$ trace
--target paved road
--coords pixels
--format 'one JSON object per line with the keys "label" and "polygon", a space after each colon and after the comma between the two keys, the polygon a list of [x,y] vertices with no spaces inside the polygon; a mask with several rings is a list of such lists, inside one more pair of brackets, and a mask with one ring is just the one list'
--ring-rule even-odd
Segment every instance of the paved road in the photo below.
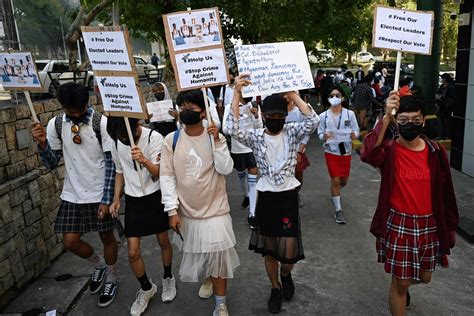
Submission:
{"label": "paved road", "polygon": [[[390,276],[384,273],[382,265],[376,263],[375,240],[368,230],[375,207],[380,180],[378,173],[369,166],[360,162],[359,157],[354,154],[350,181],[342,196],[343,207],[348,221],[347,225],[341,226],[334,223],[333,210],[329,196],[329,180],[323,158],[323,154],[319,141],[312,140],[308,152],[312,165],[305,174],[305,182],[302,193],[306,205],[301,211],[303,237],[306,259],[296,265],[293,275],[296,285],[296,295],[292,302],[283,304],[282,315],[388,315],[387,296]],[[474,275],[472,265],[474,261],[474,247],[458,237],[458,242],[450,261],[450,269],[439,268],[434,274],[432,283],[428,285],[418,285],[411,289],[412,303],[409,315],[474,315]],[[227,302],[231,315],[268,315],[266,306],[270,289],[261,256],[247,250],[250,232],[246,222],[246,213],[240,209],[241,196],[236,173],[228,177],[227,184],[235,232],[238,243],[236,247],[241,261],[234,280],[229,282]],[[71,312],[72,315],[127,315],[139,286],[128,265],[126,248],[122,247],[119,255],[118,274],[119,288],[116,303],[105,309],[97,308],[97,296],[92,296],[87,292],[82,295]],[[178,282],[178,295],[175,301],[169,304],[162,303],[158,294],[151,302],[146,315],[210,315],[214,305],[213,299],[203,300],[196,295],[200,284]],[[158,244],[151,236],[143,241],[143,251],[149,276],[154,280],[160,280],[163,271]],[[472,185],[474,180],[458,174],[459,179],[454,182]],[[174,272],[178,271],[181,256],[176,250],[173,265]],[[472,207],[472,195],[468,195],[469,201],[464,200],[461,204]]]}

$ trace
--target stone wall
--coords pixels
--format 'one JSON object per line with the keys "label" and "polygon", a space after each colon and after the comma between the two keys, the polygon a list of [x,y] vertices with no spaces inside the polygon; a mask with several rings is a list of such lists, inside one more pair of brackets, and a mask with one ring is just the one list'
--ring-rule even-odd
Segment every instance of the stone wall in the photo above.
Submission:
{"label": "stone wall", "polygon": [[[43,166],[36,151],[36,146],[31,137],[31,116],[28,106],[24,104],[0,108],[0,307],[7,303],[16,292],[31,280],[39,276],[63,250],[59,236],[54,233],[53,226],[54,221],[60,201],[59,195],[61,191],[64,174],[64,166],[60,165],[56,170],[50,171]],[[34,102],[34,107],[42,124],[46,125],[51,118],[62,112],[60,104],[54,99]],[[94,95],[91,99],[91,104],[98,103]]]}

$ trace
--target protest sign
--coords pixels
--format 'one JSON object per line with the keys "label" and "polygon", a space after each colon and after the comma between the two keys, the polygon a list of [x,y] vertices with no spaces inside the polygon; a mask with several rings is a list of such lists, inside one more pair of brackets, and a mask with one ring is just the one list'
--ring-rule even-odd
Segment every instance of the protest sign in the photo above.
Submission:
{"label": "protest sign", "polygon": [[414,11],[380,6],[376,6],[373,27],[373,47],[382,48],[412,53],[430,55],[432,46],[434,15],[433,11]]}
{"label": "protest sign", "polygon": [[103,31],[93,32],[84,32],[83,37],[90,63],[94,71],[124,71],[131,72],[132,70],[131,62],[123,30],[116,30],[118,31],[101,32]]}
{"label": "protest sign", "polygon": [[196,10],[182,12],[178,12],[166,15],[166,19],[164,19],[167,36],[171,38],[170,42],[174,51],[179,51],[223,44],[219,18],[219,14],[217,8],[212,8],[208,9]]}
{"label": "protest sign", "polygon": [[169,114],[168,111],[173,108],[173,103],[171,99],[167,100],[165,100],[146,103],[148,112],[151,115],[150,122],[161,122],[170,120],[174,120],[174,117]]}
{"label": "protest sign", "polygon": [[32,91],[34,90],[40,92],[42,87],[31,53],[27,52],[15,52],[11,53],[0,53],[0,69],[2,85],[6,90],[25,90]]}
{"label": "protest sign", "polygon": [[249,80],[253,83],[242,90],[244,97],[248,97],[262,95],[267,95],[275,93],[314,88],[314,83],[306,52],[303,42],[285,42],[281,43],[277,43],[246,45],[239,46],[235,48],[235,53],[238,65],[239,73],[250,72]]}
{"label": "protest sign", "polygon": [[132,54],[127,27],[112,26],[106,27],[95,27],[81,26],[87,53],[90,60],[103,102],[104,110],[107,115],[129,117],[143,119],[148,117],[144,100],[138,80],[138,76]]}
{"label": "protest sign", "polygon": [[184,11],[163,15],[166,38],[176,79],[178,91],[221,85],[228,82],[228,67],[222,37],[222,33],[218,8],[210,8],[206,9]]}
{"label": "protest sign", "polygon": [[336,129],[332,130],[327,128],[326,133],[331,136],[326,140],[326,143],[333,143],[350,142],[351,140],[351,135],[353,131],[352,129]]}
{"label": "protest sign", "polygon": [[220,47],[215,49],[207,50],[203,50],[195,52],[181,53],[175,55],[175,62],[177,66],[178,73],[176,74],[176,78],[181,90],[192,89],[197,87],[210,86],[227,82],[227,66],[225,58],[225,52]]}

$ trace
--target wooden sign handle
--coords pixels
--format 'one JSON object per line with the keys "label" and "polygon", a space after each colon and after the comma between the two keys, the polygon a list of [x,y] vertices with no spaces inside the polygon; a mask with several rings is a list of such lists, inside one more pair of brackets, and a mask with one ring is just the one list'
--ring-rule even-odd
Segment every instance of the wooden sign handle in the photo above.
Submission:
{"label": "wooden sign handle", "polygon": [[30,92],[28,91],[24,91],[25,97],[27,101],[30,111],[32,115],[32,118],[35,123],[39,123],[39,120],[37,116],[31,100]]}
{"label": "wooden sign handle", "polygon": [[[394,86],[394,91],[398,91],[399,88],[400,72],[401,65],[402,53],[401,51],[397,51],[397,56],[395,73]],[[394,109],[392,109],[392,113],[390,114],[394,115],[396,114],[396,110]]]}
{"label": "wooden sign handle", "polygon": [[[214,122],[210,113],[208,96],[207,95],[207,87],[206,89],[205,87],[200,90],[202,91],[205,102],[205,106],[207,118],[209,126],[212,125],[214,125]],[[213,135],[211,138],[211,146],[214,153],[215,150],[215,143]]]}
{"label": "wooden sign handle", "polygon": [[[130,142],[131,147],[132,149],[135,145],[134,139],[132,134],[128,117],[124,117],[124,119],[126,127]],[[134,161],[135,165],[137,169],[138,174],[142,190],[144,195],[146,195],[146,190],[143,178],[141,173],[140,172],[141,168],[140,164],[136,161]]]}

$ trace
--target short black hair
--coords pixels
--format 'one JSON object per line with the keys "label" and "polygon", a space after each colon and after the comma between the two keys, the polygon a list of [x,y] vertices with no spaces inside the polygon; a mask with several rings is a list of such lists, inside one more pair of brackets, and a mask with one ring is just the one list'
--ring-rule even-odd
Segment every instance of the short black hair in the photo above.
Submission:
{"label": "short black hair", "polygon": [[[120,138],[121,139],[128,139],[128,134],[125,123],[125,119],[122,117],[108,117],[107,124],[107,131],[110,137],[115,141]],[[135,135],[138,125],[139,119],[133,118],[129,118],[130,127],[132,132],[132,135]]]}
{"label": "short black hair", "polygon": [[184,91],[180,92],[177,97],[176,102],[178,106],[181,106],[187,103],[189,103],[194,104],[198,106],[203,110],[205,110],[205,103],[203,94],[201,90],[197,89],[193,90]]}
{"label": "short black hair", "polygon": [[59,87],[57,95],[59,101],[63,108],[79,111],[85,110],[89,100],[89,94],[88,89],[84,85],[73,82],[70,82],[63,84]]}
{"label": "short black hair", "polygon": [[426,109],[425,104],[422,98],[418,96],[408,95],[407,95],[400,98],[400,104],[399,108],[397,112],[397,115],[405,112],[416,112],[420,111],[423,116],[425,116]]}
{"label": "short black hair", "polygon": [[408,85],[413,81],[415,80],[412,77],[408,76],[405,77],[400,81],[399,86],[402,87],[406,85]]}

